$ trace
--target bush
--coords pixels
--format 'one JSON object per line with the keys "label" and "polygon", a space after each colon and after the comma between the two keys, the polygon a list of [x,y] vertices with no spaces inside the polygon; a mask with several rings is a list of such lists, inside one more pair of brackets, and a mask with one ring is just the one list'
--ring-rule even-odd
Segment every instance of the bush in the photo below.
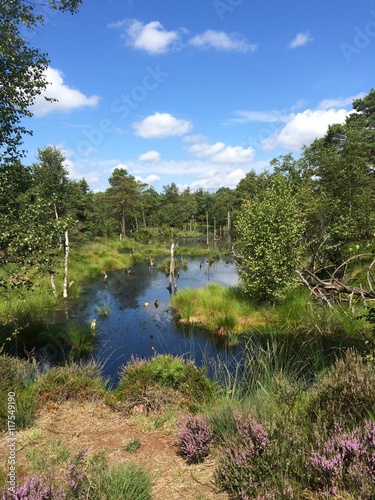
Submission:
{"label": "bush", "polygon": [[371,414],[375,414],[375,372],[373,362],[367,361],[355,350],[349,348],[343,358],[337,360],[331,368],[318,379],[312,390],[310,400],[307,404],[307,413],[312,420],[320,423],[330,431],[334,428],[335,423],[339,422],[352,427],[363,422]]}
{"label": "bush", "polygon": [[[158,355],[149,360],[132,358],[128,364],[120,370],[120,381],[115,392],[116,397],[122,401],[126,401],[128,405],[141,403],[147,404],[149,408],[160,407],[159,400],[165,400],[167,395],[170,402],[174,391],[176,401],[184,400],[188,407],[193,410],[203,404],[212,400],[215,392],[215,386],[205,375],[205,368],[198,368],[192,361],[186,361],[182,358],[169,355]],[[152,402],[152,393],[156,395],[158,401]]]}
{"label": "bush", "polygon": [[71,348],[71,353],[74,359],[79,359],[83,356],[88,354],[92,352],[94,348],[95,336],[90,326],[82,326],[76,323],[70,323],[68,326],[65,334],[68,342]]}
{"label": "bush", "polygon": [[244,500],[255,498],[257,493],[261,488],[267,478],[269,468],[264,455],[270,445],[270,441],[268,436],[262,425],[260,424],[251,417],[246,417],[239,416],[237,419],[237,436],[223,446],[219,459],[218,465],[215,471],[215,480],[217,484],[222,490],[227,491],[232,498]]}
{"label": "bush", "polygon": [[45,400],[50,400],[60,402],[73,398],[82,399],[91,399],[104,396],[105,388],[105,383],[102,379],[100,366],[94,360],[86,363],[81,363],[71,362],[64,365],[51,368],[36,381],[35,389],[40,396]]}
{"label": "bush", "polygon": [[208,455],[213,438],[212,429],[204,417],[195,417],[187,416],[184,422],[179,421],[176,423],[178,427],[178,435],[176,443],[179,448],[181,456],[185,458],[188,464],[197,463],[201,462]]}
{"label": "bush", "polygon": [[309,457],[306,465],[311,484],[315,490],[321,491],[324,495],[335,495],[340,490],[346,490],[358,498],[370,500],[375,497],[375,423],[366,421],[364,425],[349,432],[343,432],[337,424],[335,434],[330,439],[318,441]]}
{"label": "bush", "polygon": [[59,463],[58,469],[50,456],[38,467],[39,471],[32,475],[24,477],[23,483],[17,486],[15,493],[4,490],[0,492],[1,500],[67,500],[80,499],[101,500],[105,499],[116,500],[151,500],[151,480],[149,474],[141,467],[129,463],[125,465],[120,464],[113,468],[109,468],[108,463],[103,454],[99,453],[89,457],[87,451],[83,449],[76,452],[74,456],[68,460],[64,459],[64,463]]}
{"label": "bush", "polygon": [[4,354],[0,354],[0,396],[1,400],[0,409],[0,427],[3,431],[7,428],[8,410],[8,392],[11,391],[15,393],[16,411],[16,424],[18,429],[22,429],[28,426],[33,422],[36,405],[35,400],[32,394],[32,384],[37,372],[37,367],[24,360]]}
{"label": "bush", "polygon": [[38,500],[48,500],[52,499],[57,500],[64,500],[68,498],[64,491],[62,489],[54,487],[52,484],[48,483],[42,475],[38,473],[26,478],[22,485],[21,485],[16,488],[14,493],[7,491],[2,494],[2,500],[25,500],[29,499]]}

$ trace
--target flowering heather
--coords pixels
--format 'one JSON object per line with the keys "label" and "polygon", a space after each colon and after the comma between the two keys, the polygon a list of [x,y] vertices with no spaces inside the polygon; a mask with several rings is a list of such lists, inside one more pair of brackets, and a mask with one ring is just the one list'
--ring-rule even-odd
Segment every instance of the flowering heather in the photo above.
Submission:
{"label": "flowering heather", "polygon": [[2,499],[3,500],[64,500],[68,498],[64,491],[53,486],[47,483],[43,477],[39,474],[34,474],[34,475],[27,477],[22,485],[17,487],[15,493],[7,492],[3,494]]}
{"label": "flowering heather", "polygon": [[64,489],[60,488],[56,488],[45,479],[41,474],[37,473],[31,476],[27,477],[22,485],[18,486],[14,493],[8,491],[2,495],[1,500],[61,500],[78,498],[85,480],[85,473],[86,459],[88,452],[84,449],[77,452],[71,461],[65,473]]}
{"label": "flowering heather", "polygon": [[188,416],[184,423],[176,422],[177,426],[179,427],[177,441],[177,445],[180,449],[181,454],[189,464],[201,462],[208,454],[213,437],[213,434],[211,428],[207,422],[203,417],[194,417]]}
{"label": "flowering heather", "polygon": [[313,451],[308,458],[307,467],[310,477],[310,481],[314,488],[328,494],[335,494],[339,488],[348,489],[352,492],[356,492],[361,498],[372,498],[375,493],[375,423],[366,421],[363,427],[357,427],[350,432],[344,432],[336,425],[336,434],[325,442],[320,442],[317,447],[318,451]]}
{"label": "flowering heather", "polygon": [[247,445],[251,448],[253,448],[254,452],[261,453],[265,451],[269,444],[269,438],[262,425],[250,417],[246,417],[238,416],[236,424],[239,439],[246,445]]}
{"label": "flowering heather", "polygon": [[308,410],[309,415],[323,425],[328,429],[333,430],[335,424],[339,421],[354,425],[358,425],[375,412],[375,393],[374,389],[375,381],[375,371],[373,363],[369,363],[356,351],[349,349],[343,358],[338,359],[328,372],[321,375],[318,379],[313,392],[314,396],[311,400]]}
{"label": "flowering heather", "polygon": [[87,449],[77,451],[66,472],[65,471],[65,476],[68,482],[69,487],[72,495],[78,495],[80,489],[83,483],[85,476],[83,469],[85,464],[85,460],[88,454]]}
{"label": "flowering heather", "polygon": [[220,488],[226,491],[234,498],[241,500],[247,500],[257,498],[272,498],[272,496],[257,496],[258,492],[264,489],[265,484],[267,480],[268,470],[267,460],[264,456],[270,444],[270,440],[262,425],[250,417],[246,417],[239,416],[236,421],[237,431],[236,437],[230,442],[226,446],[222,451],[218,466],[215,472],[215,479]]}

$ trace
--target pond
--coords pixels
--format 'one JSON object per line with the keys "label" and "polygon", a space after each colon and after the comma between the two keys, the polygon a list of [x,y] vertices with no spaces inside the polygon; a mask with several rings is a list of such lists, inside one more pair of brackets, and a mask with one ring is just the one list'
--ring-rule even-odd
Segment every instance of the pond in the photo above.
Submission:
{"label": "pond", "polygon": [[[96,341],[93,357],[103,365],[103,375],[116,385],[119,371],[132,357],[149,358],[156,354],[170,354],[194,361],[197,366],[206,365],[209,377],[219,365],[230,372],[245,364],[250,350],[244,349],[250,336],[242,335],[237,346],[228,347],[223,339],[196,327],[178,324],[174,317],[171,305],[171,296],[167,288],[168,280],[166,273],[157,269],[157,264],[165,259],[156,259],[153,268],[146,263],[133,266],[133,273],[129,275],[126,270],[108,272],[108,280],[104,284],[102,275],[86,281],[80,298],[64,303],[68,308],[56,315],[53,321],[55,325],[59,324],[63,329],[69,321],[89,326],[92,320],[96,319]],[[210,265],[205,257],[184,258],[188,268],[180,270],[177,279],[177,293],[184,288],[201,288],[210,283],[217,283],[226,286],[237,286],[239,282],[236,266],[230,257],[222,258]],[[287,352],[297,353],[301,363],[306,365],[306,358],[319,353],[328,364],[347,347],[355,346],[361,351],[366,351],[366,345],[361,341],[320,336],[307,339],[292,333],[282,335],[283,341],[291,347]],[[257,349],[268,344],[269,336],[252,334],[250,345]],[[103,316],[98,313],[100,309],[108,310],[108,316]]]}
{"label": "pond", "polygon": [[[175,321],[170,303],[171,296],[167,288],[169,278],[164,272],[157,269],[158,259],[152,268],[147,264],[139,264],[132,267],[134,274],[129,275],[125,270],[108,272],[108,282],[103,284],[103,276],[87,280],[81,297],[72,303],[69,316],[81,323],[91,324],[92,319],[96,319],[97,344],[93,356],[104,364],[103,373],[115,383],[119,368],[128,362],[132,356],[149,358],[156,354],[165,354],[180,355],[193,360],[199,367],[209,358],[226,355],[228,351],[222,340],[200,329],[180,325]],[[177,279],[177,292],[184,288],[199,288],[211,283],[217,283],[226,286],[235,286],[240,284],[234,262],[229,257],[220,260],[210,265],[204,257],[183,259],[188,263],[186,269],[180,269]],[[98,309],[108,309],[108,316],[100,316]],[[238,347],[230,350],[235,355]],[[158,307],[154,306],[157,299]]]}

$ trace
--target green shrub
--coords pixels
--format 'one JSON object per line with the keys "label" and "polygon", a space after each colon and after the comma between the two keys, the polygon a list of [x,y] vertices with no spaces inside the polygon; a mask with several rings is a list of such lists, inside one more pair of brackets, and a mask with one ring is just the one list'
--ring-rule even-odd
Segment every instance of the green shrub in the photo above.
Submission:
{"label": "green shrub", "polygon": [[107,304],[103,304],[105,305],[96,306],[96,309],[99,315],[105,317],[109,315],[110,311],[110,306]]}
{"label": "green shrub", "polygon": [[133,453],[137,451],[140,447],[141,446],[141,442],[139,438],[135,438],[131,440],[124,446],[124,449],[128,452]]}
{"label": "green shrub", "polygon": [[[205,368],[198,368],[192,361],[186,361],[181,357],[174,357],[171,355],[157,355],[149,360],[136,358],[132,358],[128,364],[121,369],[120,376],[120,380],[116,392],[116,396],[121,400],[136,404],[137,402],[141,401],[145,404],[145,397],[147,394],[149,409],[154,405],[159,408],[156,400],[162,396],[162,400],[166,402],[173,400],[173,393],[175,393],[175,399],[181,401],[181,396],[192,408],[196,406],[212,400],[215,392],[215,386],[205,375]],[[155,396],[154,401],[149,401],[153,393]],[[157,388],[161,388],[160,392]]]}
{"label": "green shrub", "polygon": [[105,383],[102,378],[100,366],[94,361],[90,361],[85,363],[70,362],[62,366],[53,367],[43,374],[36,383],[35,389],[40,396],[45,400],[50,400],[60,402],[74,398],[83,400],[88,399],[92,399],[104,396],[105,388]]}
{"label": "green shrub", "polygon": [[26,389],[17,392],[16,401],[16,421],[17,429],[25,429],[31,427],[35,421],[36,413],[38,407],[38,403],[36,395],[34,388],[34,385],[32,385]]}

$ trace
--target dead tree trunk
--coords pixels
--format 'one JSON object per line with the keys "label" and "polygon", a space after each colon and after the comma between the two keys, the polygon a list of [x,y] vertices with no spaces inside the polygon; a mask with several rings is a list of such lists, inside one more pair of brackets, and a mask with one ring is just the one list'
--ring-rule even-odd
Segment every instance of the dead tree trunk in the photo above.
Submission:
{"label": "dead tree trunk", "polygon": [[167,288],[171,294],[172,292],[172,283],[174,288],[175,293],[177,289],[177,285],[174,272],[175,272],[174,250],[174,243],[171,244],[170,260],[170,264],[169,281]]}
{"label": "dead tree trunk", "polygon": [[206,213],[206,239],[207,247],[209,247],[209,227],[208,214],[208,210]]}
{"label": "dead tree trunk", "polygon": [[354,296],[359,297],[362,301],[375,299],[375,292],[372,283],[372,277],[371,270],[375,263],[375,260],[372,261],[367,270],[367,276],[368,288],[364,288],[361,284],[354,286],[350,285],[345,282],[345,277],[338,279],[336,276],[340,275],[340,271],[347,266],[350,261],[357,259],[368,258],[371,254],[362,254],[353,256],[339,266],[332,273],[325,270],[325,274],[328,275],[328,279],[322,279],[314,272],[309,269],[305,269],[303,273],[299,271],[296,271],[302,283],[307,286],[311,293],[331,307],[333,302],[347,301],[351,302]]}

